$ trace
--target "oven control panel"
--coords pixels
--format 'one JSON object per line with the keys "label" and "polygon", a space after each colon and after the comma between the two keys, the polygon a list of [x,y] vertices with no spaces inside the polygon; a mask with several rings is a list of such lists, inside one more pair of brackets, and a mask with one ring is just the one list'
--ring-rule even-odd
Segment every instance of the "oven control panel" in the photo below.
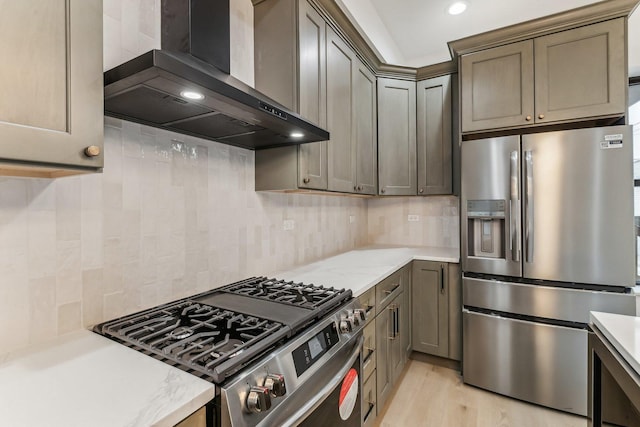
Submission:
{"label": "oven control panel", "polygon": [[335,323],[326,326],[322,331],[314,336],[306,342],[293,350],[292,355],[297,376],[300,376],[310,367],[323,355],[330,349],[336,345],[339,341],[339,337]]}

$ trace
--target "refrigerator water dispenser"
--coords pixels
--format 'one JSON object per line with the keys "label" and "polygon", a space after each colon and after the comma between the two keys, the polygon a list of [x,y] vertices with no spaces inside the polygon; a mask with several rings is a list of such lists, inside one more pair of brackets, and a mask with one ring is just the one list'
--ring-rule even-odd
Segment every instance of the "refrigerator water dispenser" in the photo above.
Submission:
{"label": "refrigerator water dispenser", "polygon": [[505,258],[505,250],[504,246],[505,238],[505,200],[468,200],[467,205],[468,233],[468,255],[473,257],[490,258]]}

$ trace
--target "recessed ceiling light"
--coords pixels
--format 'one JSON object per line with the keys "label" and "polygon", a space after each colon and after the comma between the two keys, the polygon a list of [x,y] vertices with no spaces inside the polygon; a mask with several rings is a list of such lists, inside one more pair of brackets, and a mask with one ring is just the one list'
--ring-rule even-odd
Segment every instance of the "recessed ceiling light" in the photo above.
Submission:
{"label": "recessed ceiling light", "polygon": [[290,135],[290,137],[295,138],[301,138],[305,135],[301,132],[292,132]]}
{"label": "recessed ceiling light", "polygon": [[468,5],[466,2],[462,1],[457,1],[453,3],[448,7],[447,12],[451,15],[458,15],[462,13],[467,9]]}
{"label": "recessed ceiling light", "polygon": [[204,95],[198,92],[185,90],[180,93],[181,96],[188,99],[193,100],[200,100],[204,99]]}

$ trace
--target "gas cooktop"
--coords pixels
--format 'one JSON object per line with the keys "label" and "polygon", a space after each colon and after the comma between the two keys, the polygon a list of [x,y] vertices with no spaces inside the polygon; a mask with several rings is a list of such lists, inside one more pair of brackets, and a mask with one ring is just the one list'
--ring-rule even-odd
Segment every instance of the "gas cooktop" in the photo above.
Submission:
{"label": "gas cooktop", "polygon": [[260,277],[254,277],[217,289],[97,325],[95,331],[145,353],[216,383],[220,383],[254,360],[264,355],[352,298],[351,291],[277,280]]}

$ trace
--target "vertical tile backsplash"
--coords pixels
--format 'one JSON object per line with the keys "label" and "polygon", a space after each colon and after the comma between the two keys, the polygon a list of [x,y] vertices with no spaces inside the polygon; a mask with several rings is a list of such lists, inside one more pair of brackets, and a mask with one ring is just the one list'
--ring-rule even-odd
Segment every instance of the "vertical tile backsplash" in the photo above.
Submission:
{"label": "vertical tile backsplash", "polygon": [[[368,238],[370,243],[421,246],[432,246],[454,248],[459,248],[459,198],[452,196],[432,196],[428,197],[395,197],[370,200],[368,204]],[[409,215],[413,216],[418,221],[408,221]]]}
{"label": "vertical tile backsplash", "polygon": [[[254,275],[265,275],[367,244],[367,201],[362,199],[327,196],[254,192],[254,152],[108,118],[105,130],[105,173],[48,180],[38,179],[0,178],[0,275],[0,353],[21,347],[128,313]],[[283,220],[293,220],[294,230],[284,230]],[[355,215],[356,221],[350,224],[349,215]]]}

